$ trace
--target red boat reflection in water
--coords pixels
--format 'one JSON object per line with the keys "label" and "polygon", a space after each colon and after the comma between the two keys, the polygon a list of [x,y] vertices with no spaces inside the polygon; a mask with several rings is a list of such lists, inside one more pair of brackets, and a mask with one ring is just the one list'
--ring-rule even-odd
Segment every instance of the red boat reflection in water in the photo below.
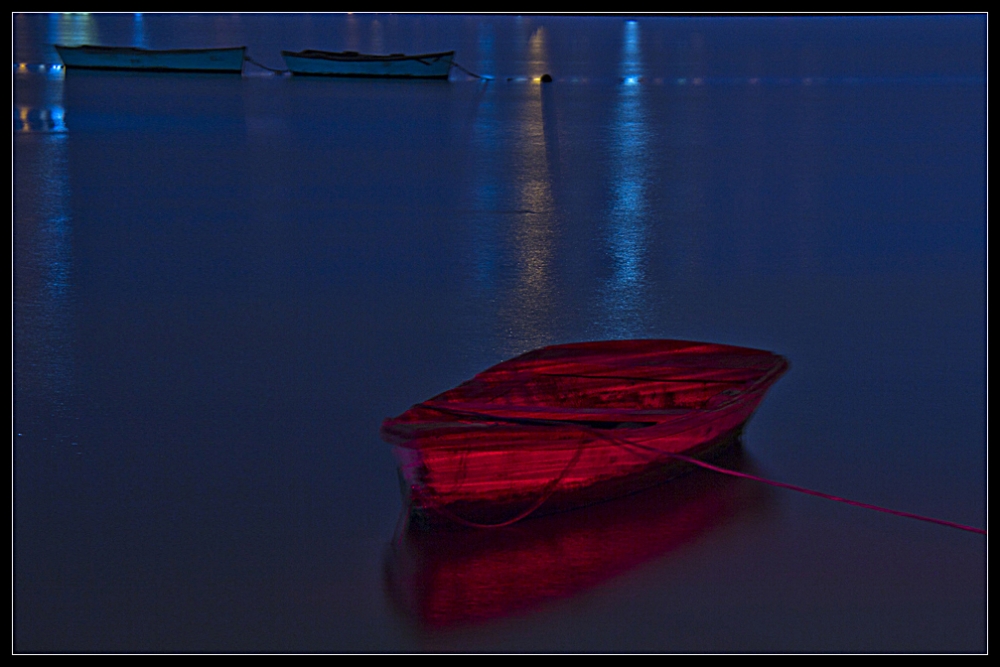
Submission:
{"label": "red boat reflection in water", "polygon": [[[426,629],[443,629],[505,617],[581,593],[655,558],[662,558],[732,520],[766,512],[773,490],[750,481],[698,471],[679,480],[612,502],[590,506],[579,511],[543,517],[501,529],[457,532],[409,530],[395,543],[385,565],[387,593],[397,609]],[[744,469],[742,450],[738,447],[722,452],[720,464],[733,469]]]}
{"label": "red boat reflection in water", "polygon": [[768,389],[789,367],[784,358],[764,351],[726,345],[668,340],[628,340],[568,344],[541,348],[492,367],[455,388],[419,404],[383,423],[382,436],[395,445],[403,486],[415,525],[503,526],[530,515],[559,511],[631,493],[677,475],[690,467],[670,455],[704,457],[734,441]]}

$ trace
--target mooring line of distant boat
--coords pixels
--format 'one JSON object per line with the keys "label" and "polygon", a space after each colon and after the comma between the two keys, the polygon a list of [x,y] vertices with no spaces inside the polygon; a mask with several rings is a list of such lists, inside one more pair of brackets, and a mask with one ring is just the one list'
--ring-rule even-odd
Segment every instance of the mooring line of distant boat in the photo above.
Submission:
{"label": "mooring line of distant boat", "polygon": [[159,72],[213,73],[241,74],[245,61],[275,72],[288,72],[294,75],[358,78],[447,79],[453,64],[474,76],[479,76],[454,63],[454,51],[409,55],[398,53],[383,55],[362,54],[355,51],[332,52],[316,50],[281,51],[288,70],[276,70],[261,64],[246,55],[246,47],[154,50],[132,47],[117,47],[85,45],[77,47],[54,45],[66,69],[78,69]]}

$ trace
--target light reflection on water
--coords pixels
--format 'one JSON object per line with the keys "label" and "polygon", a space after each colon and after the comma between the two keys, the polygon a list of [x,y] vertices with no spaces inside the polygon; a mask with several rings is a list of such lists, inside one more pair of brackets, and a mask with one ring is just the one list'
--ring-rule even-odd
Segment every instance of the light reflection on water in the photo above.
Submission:
{"label": "light reflection on water", "polygon": [[63,79],[59,77],[38,77],[43,90],[40,109],[24,103],[15,107],[15,131],[25,134],[37,134],[31,140],[39,142],[37,164],[16,180],[14,203],[18,222],[13,232],[20,240],[15,252],[19,269],[15,292],[16,375],[22,397],[40,398],[48,404],[52,414],[65,416],[74,382],[72,347],[74,333],[71,313],[72,261],[72,236],[65,113],[62,105]]}
{"label": "light reflection on water", "polygon": [[[474,319],[477,326],[483,321],[495,318],[499,293],[506,278],[509,263],[505,251],[505,240],[512,217],[521,214],[508,209],[505,177],[506,139],[511,133],[503,119],[496,95],[487,83],[478,84],[472,102],[472,118],[469,131],[469,143],[475,157],[470,165],[467,200],[471,209],[467,231],[470,287],[479,316]],[[483,71],[492,71],[495,37],[492,25],[480,22],[476,32],[478,50],[482,61],[490,63]],[[492,332],[493,348],[505,347],[506,335],[502,332]],[[481,351],[473,350],[472,355],[477,358],[481,356]]]}
{"label": "light reflection on water", "polygon": [[347,34],[345,42],[346,46],[346,50],[352,50],[356,51],[360,50],[359,44],[360,40],[360,28],[357,16],[353,14],[349,14],[346,21],[346,30]]}
{"label": "light reflection on water", "polygon": [[[371,17],[127,16],[16,18],[15,89],[15,386],[18,426],[48,424],[81,394],[97,406],[74,432],[95,443],[90,468],[65,468],[31,428],[17,441],[15,634],[21,648],[41,650],[421,650],[382,607],[379,562],[399,509],[394,464],[377,436],[377,420],[427,396],[427,388],[540,344],[604,336],[688,336],[775,349],[794,363],[747,431],[747,446],[771,477],[978,525],[983,517],[983,281],[985,78],[975,70],[937,68],[950,49],[932,19],[934,49],[916,49],[898,20],[859,20],[892,40],[859,39],[885,61],[867,71],[868,55],[827,59],[842,43],[828,37],[808,73],[775,66],[809,40],[769,19],[770,32],[719,31],[711,21],[580,20],[586,43],[549,18],[380,17],[386,50],[454,43],[481,59],[463,63],[504,77],[487,85],[454,78],[448,85],[70,74],[51,68],[53,40],[121,44],[143,38],[158,49],[244,41],[277,66],[280,47],[348,49],[375,50]],[[985,633],[981,542],[775,493],[775,511],[750,527],[741,502],[726,530],[709,520],[698,538],[594,587],[562,589],[574,599],[536,607],[531,617],[439,639],[441,650],[977,650]],[[517,604],[563,574],[558,553],[541,578],[511,574]],[[749,44],[773,58],[747,72],[738,57]],[[597,555],[615,539],[598,536],[574,556]],[[447,554],[430,569],[448,574],[466,563]],[[522,563],[499,550],[494,561],[501,574]],[[643,538],[646,513],[628,513]],[[791,39],[778,49],[764,38],[777,34]],[[555,84],[530,83],[550,71]]]}
{"label": "light reflection on water", "polygon": [[635,20],[624,23],[624,37],[620,67],[622,82],[619,91],[612,131],[612,195],[610,206],[607,237],[608,251],[611,257],[611,276],[605,288],[604,305],[606,336],[610,338],[632,338],[644,336],[649,329],[645,314],[648,310],[646,275],[648,220],[646,172],[648,134],[642,96],[643,88],[638,84],[643,72],[639,26]]}
{"label": "light reflection on water", "polygon": [[479,213],[472,228],[473,279],[481,298],[495,298],[495,293],[500,249],[501,216],[493,214],[500,206],[499,178],[497,161],[501,152],[500,120],[496,116],[495,97],[483,94],[478,100],[477,113],[472,130],[472,140],[483,156],[478,162],[472,183],[474,207]]}
{"label": "light reflection on water", "polygon": [[[574,597],[652,561],[681,557],[692,544],[737,519],[753,521],[773,512],[774,494],[770,488],[730,478],[720,479],[698,472],[651,489],[607,503],[519,523],[503,531],[422,531],[411,527],[394,542],[385,560],[386,594],[402,614],[428,635],[449,628],[515,615],[557,600]],[[732,469],[751,471],[754,465],[738,445],[717,462]]]}
{"label": "light reflection on water", "polygon": [[382,24],[377,18],[371,22],[371,37],[372,53],[381,54],[385,52],[384,39],[384,32]]}
{"label": "light reflection on water", "polygon": [[550,69],[548,60],[546,44],[546,32],[544,27],[538,27],[532,33],[528,41],[528,73],[531,78],[536,79],[540,77]]}
{"label": "light reflection on water", "polygon": [[[516,122],[517,134],[513,154],[517,208],[525,213],[513,217],[510,233],[514,256],[516,279],[501,309],[501,317],[510,339],[502,352],[510,356],[551,342],[552,322],[555,299],[553,248],[558,221],[553,198],[541,88],[533,85],[526,95]],[[544,28],[537,28],[528,41],[532,67],[545,68],[547,61]]]}
{"label": "light reflection on water", "polygon": [[477,31],[478,59],[480,68],[484,74],[493,76],[496,71],[496,66],[494,53],[495,33],[493,25],[489,23],[484,22],[479,24]]}
{"label": "light reflection on water", "polygon": [[14,131],[24,133],[63,133],[67,131],[65,120],[65,109],[60,105],[55,105],[39,108],[23,105],[17,105],[14,109]]}
{"label": "light reflection on water", "polygon": [[97,23],[91,14],[62,13],[49,15],[49,36],[50,43],[68,46],[93,45],[102,43]]}
{"label": "light reflection on water", "polygon": [[133,46],[140,48],[148,48],[147,34],[143,13],[135,13],[133,19]]}
{"label": "light reflection on water", "polygon": [[36,87],[37,95],[27,99],[22,96],[15,100],[13,115],[15,132],[29,133],[34,132],[66,132],[64,93],[65,69],[61,64],[46,65],[19,63],[14,66],[15,81],[24,84]]}

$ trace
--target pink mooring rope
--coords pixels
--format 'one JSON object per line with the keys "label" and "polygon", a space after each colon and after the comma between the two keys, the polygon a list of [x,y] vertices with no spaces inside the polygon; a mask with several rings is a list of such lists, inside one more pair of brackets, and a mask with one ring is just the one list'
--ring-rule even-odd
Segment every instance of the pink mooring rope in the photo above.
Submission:
{"label": "pink mooring rope", "polygon": [[745,473],[719,467],[694,458],[678,454],[668,454],[672,457],[715,472],[748,479],[778,487],[788,489],[802,493],[840,502],[850,505],[937,524],[980,534],[987,535],[987,530],[954,522],[925,516],[852,500],[790,484],[776,481]]}
{"label": "pink mooring rope", "polygon": [[[782,488],[855,506],[959,529],[980,534],[987,535],[987,530],[954,522],[888,508],[852,500],[799,486],[773,480],[721,467],[684,455],[656,450],[659,454],[684,461],[710,471],[751,480]],[[647,450],[652,449],[617,436],[594,431],[597,434],[631,447]]]}
{"label": "pink mooring rope", "polygon": [[[903,517],[910,518],[984,535],[988,532],[984,529],[954,522],[852,500],[799,486],[773,480],[717,466],[686,455],[662,451],[633,442],[616,434],[576,424],[568,424],[556,421],[533,418],[510,419],[519,423],[532,422],[540,425],[559,426],[571,426],[593,435],[621,445],[645,451],[656,456],[667,456],[714,472],[751,480],[850,505]],[[568,472],[579,456],[579,451],[559,477],[548,487],[539,500],[526,511],[511,519],[498,524],[480,524],[463,519],[439,507],[434,508],[449,518],[465,525],[484,528],[506,526],[526,517],[538,509],[551,492],[555,484]],[[448,409],[437,406],[426,406],[439,411],[492,421],[508,421],[501,417],[470,411]]]}

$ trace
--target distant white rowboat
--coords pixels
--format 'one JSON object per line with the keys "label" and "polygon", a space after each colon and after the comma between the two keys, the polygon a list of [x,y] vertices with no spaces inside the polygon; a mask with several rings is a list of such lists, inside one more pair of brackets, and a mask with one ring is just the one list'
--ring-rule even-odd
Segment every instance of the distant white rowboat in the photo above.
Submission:
{"label": "distant white rowboat", "polygon": [[241,73],[245,56],[245,47],[205,49],[152,50],[133,47],[116,47],[84,45],[75,47],[54,45],[66,68],[72,69],[125,70],[138,71],[175,72]]}
{"label": "distant white rowboat", "polygon": [[331,52],[312,50],[295,52],[282,51],[282,55],[289,70],[296,75],[374,78],[398,78],[447,79],[452,65],[454,51],[414,55],[397,54],[383,55],[367,55],[351,51],[339,52]]}

